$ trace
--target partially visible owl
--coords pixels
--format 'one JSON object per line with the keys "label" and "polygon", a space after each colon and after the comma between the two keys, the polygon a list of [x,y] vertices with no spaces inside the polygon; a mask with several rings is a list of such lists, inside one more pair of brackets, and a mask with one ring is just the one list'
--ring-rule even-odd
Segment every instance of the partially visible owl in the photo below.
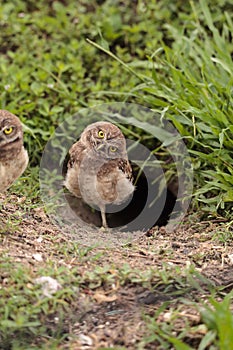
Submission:
{"label": "partially visible owl", "polygon": [[69,153],[70,159],[69,159],[67,172],[64,184],[69,191],[77,197],[81,197],[87,204],[98,206],[101,212],[102,224],[104,228],[108,227],[106,219],[106,205],[111,204],[119,205],[127,200],[134,190],[134,186],[132,183],[132,170],[128,158],[126,148],[126,142],[124,136],[118,127],[109,122],[96,122],[86,127],[82,133],[80,139],[70,148]]}
{"label": "partially visible owl", "polygon": [[0,193],[4,192],[8,188],[9,188],[14,181],[23,173],[27,166],[28,162],[28,154],[24,147],[23,142],[23,133],[22,126],[20,120],[16,116],[9,112],[5,110],[0,110]]}

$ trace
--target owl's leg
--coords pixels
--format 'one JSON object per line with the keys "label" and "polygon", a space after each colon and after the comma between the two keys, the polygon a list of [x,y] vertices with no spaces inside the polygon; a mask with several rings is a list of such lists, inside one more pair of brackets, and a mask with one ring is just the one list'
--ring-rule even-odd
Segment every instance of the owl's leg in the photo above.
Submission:
{"label": "owl's leg", "polygon": [[100,207],[102,222],[102,227],[104,228],[108,228],[107,222],[106,220],[105,205],[101,206]]}

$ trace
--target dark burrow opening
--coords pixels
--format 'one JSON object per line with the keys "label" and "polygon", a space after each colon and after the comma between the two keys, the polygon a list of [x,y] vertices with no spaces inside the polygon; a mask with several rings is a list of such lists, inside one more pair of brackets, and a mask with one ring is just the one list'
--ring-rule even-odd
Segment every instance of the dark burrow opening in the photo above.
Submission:
{"label": "dark burrow opening", "polygon": [[[109,227],[124,231],[130,231],[147,230],[154,226],[164,226],[168,223],[170,215],[172,212],[176,203],[176,190],[172,189],[176,186],[168,186],[161,191],[159,187],[159,182],[154,184],[152,179],[150,183],[143,172],[138,179],[134,193],[129,203],[118,206],[111,206],[107,207],[106,214],[108,225]],[[98,227],[101,227],[101,217],[100,212],[97,208],[93,209],[79,198],[77,198],[66,192],[66,199],[72,211],[82,220],[88,224],[91,224]],[[152,191],[151,200],[148,201],[148,195],[149,191]],[[134,178],[137,178],[137,171],[134,171]],[[156,194],[161,192],[159,198],[156,198]]]}

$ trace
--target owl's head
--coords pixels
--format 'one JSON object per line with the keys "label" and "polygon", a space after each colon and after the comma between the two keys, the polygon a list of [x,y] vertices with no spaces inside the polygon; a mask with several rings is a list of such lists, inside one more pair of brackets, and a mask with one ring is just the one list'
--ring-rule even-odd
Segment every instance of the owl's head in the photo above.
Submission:
{"label": "owl's head", "polygon": [[22,126],[19,120],[16,116],[9,112],[4,110],[0,110],[0,155],[1,157],[5,157],[10,151],[14,151],[19,150],[23,143],[23,133]]}
{"label": "owl's head", "polygon": [[81,136],[81,141],[87,146],[98,154],[98,156],[109,159],[120,158],[118,157],[125,158],[126,156],[126,144],[124,136],[120,130],[117,126],[109,122],[95,122],[97,123],[90,124],[83,132]]}

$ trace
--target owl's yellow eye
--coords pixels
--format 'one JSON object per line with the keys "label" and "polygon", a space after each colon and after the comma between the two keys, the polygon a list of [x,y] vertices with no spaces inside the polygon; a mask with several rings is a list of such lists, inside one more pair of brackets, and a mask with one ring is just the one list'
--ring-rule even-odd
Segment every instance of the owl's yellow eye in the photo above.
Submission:
{"label": "owl's yellow eye", "polygon": [[110,147],[110,151],[112,152],[116,152],[117,151],[117,147],[111,146]]}
{"label": "owl's yellow eye", "polygon": [[13,130],[13,127],[8,127],[10,128],[5,128],[3,132],[7,135],[11,134]]}
{"label": "owl's yellow eye", "polygon": [[98,133],[98,137],[100,138],[104,138],[105,135],[103,131],[101,130],[99,130]]}

